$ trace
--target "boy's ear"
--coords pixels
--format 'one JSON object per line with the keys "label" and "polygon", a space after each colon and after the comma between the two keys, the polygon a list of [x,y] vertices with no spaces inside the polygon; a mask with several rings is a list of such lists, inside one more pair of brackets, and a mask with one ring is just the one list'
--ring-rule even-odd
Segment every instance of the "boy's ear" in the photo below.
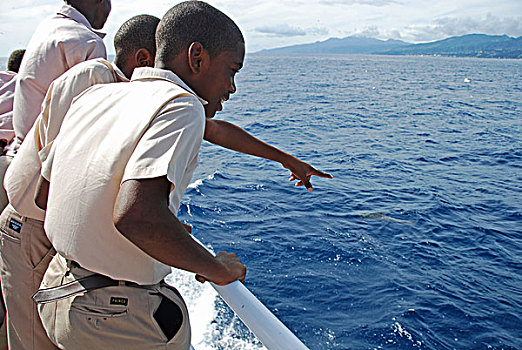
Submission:
{"label": "boy's ear", "polygon": [[204,48],[202,44],[198,42],[194,42],[189,46],[188,53],[188,60],[189,66],[191,71],[196,74],[200,73],[201,69],[206,65],[209,58],[208,52]]}
{"label": "boy's ear", "polygon": [[138,65],[138,67],[153,67],[154,65],[154,58],[150,52],[146,49],[142,48],[137,51],[135,55],[135,59]]}

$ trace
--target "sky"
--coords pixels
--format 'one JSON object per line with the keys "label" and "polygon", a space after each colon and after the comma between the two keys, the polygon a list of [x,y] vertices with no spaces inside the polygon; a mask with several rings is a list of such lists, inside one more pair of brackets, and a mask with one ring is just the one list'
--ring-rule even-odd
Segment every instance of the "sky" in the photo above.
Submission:
{"label": "sky", "polygon": [[[427,42],[470,33],[481,33],[495,35],[505,34],[515,37],[522,36],[522,0],[319,0],[209,0],[208,2],[224,12],[234,20],[242,30],[246,40],[247,52],[254,52],[264,49],[320,41],[333,37],[361,36],[382,39],[397,39],[412,43]],[[2,0],[0,4],[0,57],[7,57],[13,50],[25,47],[38,24],[43,18],[56,12],[61,6],[63,2],[59,0]],[[107,35],[104,40],[109,54],[115,53],[112,43],[114,34],[123,22],[135,15],[144,13],[161,17],[171,7],[181,1],[149,0],[112,0],[112,11],[103,30]]]}

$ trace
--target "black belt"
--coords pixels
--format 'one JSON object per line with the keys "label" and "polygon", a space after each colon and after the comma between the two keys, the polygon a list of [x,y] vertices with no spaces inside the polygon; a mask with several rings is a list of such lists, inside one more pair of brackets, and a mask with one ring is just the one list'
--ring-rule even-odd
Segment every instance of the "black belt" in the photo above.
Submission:
{"label": "black belt", "polygon": [[[115,280],[107,276],[98,274],[94,274],[68,283],[60,286],[43,289],[38,290],[32,297],[32,298],[36,303],[41,304],[49,303],[63,299],[79,293],[86,292],[97,289],[112,286],[117,286],[121,284],[120,281]],[[125,284],[131,284],[137,287],[137,284],[130,282],[123,282]]]}
{"label": "black belt", "polygon": [[38,290],[31,298],[38,304],[43,304],[53,302],[67,298],[76,294],[106,287],[123,285],[137,288],[152,289],[157,288],[158,284],[167,288],[174,292],[182,300],[184,299],[176,288],[162,281],[157,284],[149,285],[140,285],[136,283],[128,281],[119,281],[100,274],[94,274],[68,283],[60,286],[43,289]]}
{"label": "black belt", "polygon": [[[164,280],[156,284],[146,285],[141,285],[134,282],[126,281],[119,281],[98,273],[94,273],[94,274],[84,277],[78,279],[62,285],[50,288],[40,289],[31,297],[38,304],[43,304],[58,301],[80,293],[84,293],[89,291],[107,287],[123,285],[132,287],[148,289],[155,289],[159,285],[165,286],[177,294],[180,299],[184,299],[176,288],[165,283]],[[79,268],[85,270],[77,262],[66,259],[69,272],[71,268]]]}

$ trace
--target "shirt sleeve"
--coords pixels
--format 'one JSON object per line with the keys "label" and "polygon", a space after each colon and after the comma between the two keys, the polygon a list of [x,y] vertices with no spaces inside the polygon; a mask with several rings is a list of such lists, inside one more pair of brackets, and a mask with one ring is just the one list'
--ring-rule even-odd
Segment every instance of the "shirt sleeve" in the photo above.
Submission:
{"label": "shirt sleeve", "polygon": [[122,182],[131,179],[140,179],[160,177],[166,175],[170,182],[176,186],[180,184],[185,176],[187,171],[191,172],[193,162],[197,159],[204,132],[205,118],[203,106],[194,96],[184,96],[176,99],[165,106],[147,129],[138,143],[126,166]]}
{"label": "shirt sleeve", "polygon": [[42,121],[39,125],[38,133],[40,140],[39,148],[45,148],[47,144],[53,141],[59,133],[61,126],[66,114],[75,98],[90,87],[99,84],[114,82],[114,75],[109,68],[100,62],[92,61],[92,64],[84,63],[73,68],[52,82],[49,88],[43,103],[41,115]]}
{"label": "shirt sleeve", "polygon": [[[79,63],[92,59],[99,58],[106,58],[106,48],[101,38],[93,37],[89,39],[77,40],[73,40],[61,43],[61,49],[66,61],[66,64],[68,68],[72,67]],[[97,35],[93,33],[92,36]]]}

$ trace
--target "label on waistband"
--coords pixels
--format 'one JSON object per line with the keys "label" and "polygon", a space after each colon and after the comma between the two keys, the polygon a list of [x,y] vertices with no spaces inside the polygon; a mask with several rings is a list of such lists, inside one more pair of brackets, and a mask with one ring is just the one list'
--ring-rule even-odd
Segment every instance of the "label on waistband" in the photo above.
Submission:
{"label": "label on waistband", "polygon": [[8,227],[14,231],[20,233],[22,228],[22,223],[15,220],[16,219],[10,218],[9,222]]}
{"label": "label on waistband", "polygon": [[110,300],[110,304],[115,305],[120,305],[127,306],[128,304],[128,300],[127,298],[117,297],[111,297]]}

